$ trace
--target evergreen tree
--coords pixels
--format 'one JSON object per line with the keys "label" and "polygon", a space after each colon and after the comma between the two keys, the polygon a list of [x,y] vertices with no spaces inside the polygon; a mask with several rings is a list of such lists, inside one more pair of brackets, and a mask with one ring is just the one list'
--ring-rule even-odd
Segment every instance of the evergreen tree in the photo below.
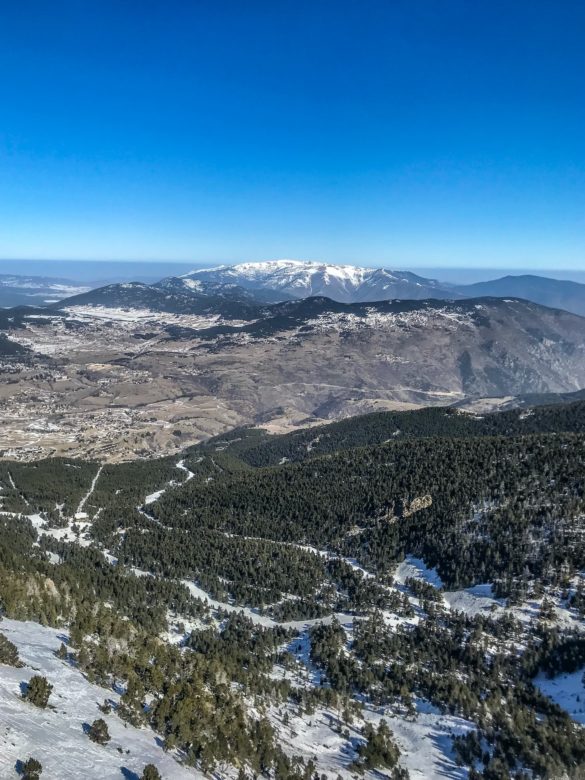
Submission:
{"label": "evergreen tree", "polygon": [[62,641],[59,648],[56,652],[56,655],[59,659],[64,660],[66,660],[68,656],[67,647]]}
{"label": "evergreen tree", "polygon": [[19,657],[17,647],[9,640],[4,635],[0,633],[0,663],[16,667],[22,666]]}
{"label": "evergreen tree", "polygon": [[377,730],[371,724],[365,724],[364,733],[367,741],[358,747],[358,753],[361,760],[357,767],[367,770],[375,769],[379,767],[388,768],[393,768],[397,763],[400,753],[399,749],[393,739],[392,734],[385,720],[381,720]]}
{"label": "evergreen tree", "polygon": [[53,687],[44,676],[34,675],[29,681],[25,692],[23,698],[38,707],[42,708],[46,708]]}
{"label": "evergreen tree", "polygon": [[94,720],[88,732],[88,735],[90,739],[98,744],[104,745],[111,740],[106,722],[102,718]]}
{"label": "evergreen tree", "polygon": [[40,776],[42,773],[42,766],[40,762],[36,759],[31,757],[23,764],[22,769],[22,780],[39,780]]}
{"label": "evergreen tree", "polygon": [[144,767],[141,780],[162,780],[161,776],[156,766],[152,764],[149,764]]}

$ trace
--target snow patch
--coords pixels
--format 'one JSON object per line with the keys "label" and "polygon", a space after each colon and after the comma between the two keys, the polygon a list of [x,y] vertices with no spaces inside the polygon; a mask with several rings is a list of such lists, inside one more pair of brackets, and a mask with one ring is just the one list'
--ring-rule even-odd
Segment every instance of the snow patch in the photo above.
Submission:
{"label": "snow patch", "polygon": [[542,693],[550,698],[559,706],[567,712],[573,720],[585,726],[585,686],[583,681],[584,671],[583,668],[575,672],[558,675],[553,678],[548,678],[543,674],[538,675],[533,681],[535,685]]}

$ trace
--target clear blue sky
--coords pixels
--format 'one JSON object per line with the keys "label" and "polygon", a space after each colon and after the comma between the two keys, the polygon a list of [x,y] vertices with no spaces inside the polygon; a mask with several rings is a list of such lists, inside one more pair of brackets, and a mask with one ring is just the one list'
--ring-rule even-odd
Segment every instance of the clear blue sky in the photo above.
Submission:
{"label": "clear blue sky", "polygon": [[0,2],[0,257],[186,260],[196,263],[291,257],[407,267],[458,266],[584,268],[585,247],[585,3],[581,0],[393,0],[343,2],[264,0],[97,0]]}

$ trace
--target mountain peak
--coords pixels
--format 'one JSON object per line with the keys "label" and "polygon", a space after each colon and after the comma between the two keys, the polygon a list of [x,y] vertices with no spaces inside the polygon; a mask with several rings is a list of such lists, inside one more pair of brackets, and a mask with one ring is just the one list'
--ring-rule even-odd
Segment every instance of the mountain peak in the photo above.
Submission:
{"label": "mountain peak", "polygon": [[322,295],[340,302],[372,301],[393,298],[410,298],[419,300],[426,297],[439,297],[438,292],[448,292],[435,282],[408,272],[394,271],[381,268],[365,267],[348,264],[333,264],[325,262],[288,259],[241,263],[232,266],[224,265],[213,268],[196,270],[179,278],[186,289],[196,289],[201,282],[226,284],[231,283],[250,290],[270,290],[279,294],[282,300]]}

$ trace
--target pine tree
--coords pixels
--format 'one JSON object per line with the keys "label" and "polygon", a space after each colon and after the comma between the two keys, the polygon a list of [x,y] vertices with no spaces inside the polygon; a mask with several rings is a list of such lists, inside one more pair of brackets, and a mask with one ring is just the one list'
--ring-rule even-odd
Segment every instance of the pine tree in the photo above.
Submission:
{"label": "pine tree", "polygon": [[144,767],[141,780],[162,780],[161,776],[156,766],[152,764],[149,764]]}
{"label": "pine tree", "polygon": [[56,652],[56,655],[59,659],[64,660],[66,660],[68,656],[67,647],[62,641],[59,648]]}
{"label": "pine tree", "polygon": [[22,780],[39,780],[40,776],[42,773],[42,766],[40,762],[36,759],[31,757],[23,764],[22,769]]}
{"label": "pine tree", "polygon": [[46,708],[53,687],[44,676],[36,675],[30,679],[26,690],[24,694],[24,699],[41,708]]}
{"label": "pine tree", "polygon": [[110,703],[107,699],[104,699],[104,701],[101,705],[97,705],[102,713],[106,714],[110,714],[112,709],[112,707]]}
{"label": "pine tree", "polygon": [[0,633],[0,663],[16,667],[22,666],[19,657],[17,647],[9,640],[4,635]]}
{"label": "pine tree", "polygon": [[90,728],[88,734],[90,739],[98,744],[104,745],[111,740],[106,722],[102,718],[94,720]]}

